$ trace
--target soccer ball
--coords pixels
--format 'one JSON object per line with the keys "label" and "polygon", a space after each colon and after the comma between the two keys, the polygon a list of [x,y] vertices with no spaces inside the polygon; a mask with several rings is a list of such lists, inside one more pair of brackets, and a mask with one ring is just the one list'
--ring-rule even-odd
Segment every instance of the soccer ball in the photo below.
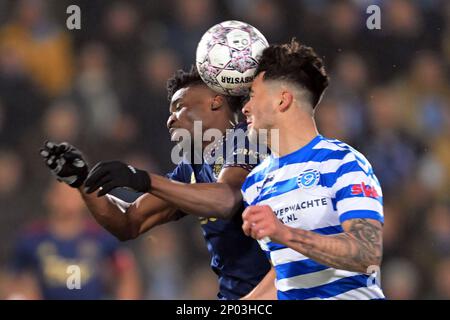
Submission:
{"label": "soccer ball", "polygon": [[196,63],[197,69],[202,79],[210,88],[219,93],[234,96],[238,96],[246,94],[253,81],[258,62],[263,50],[268,47],[268,43],[262,33],[254,27],[246,23],[238,21],[233,20],[220,23],[210,28],[202,37],[197,47],[196,56]]}

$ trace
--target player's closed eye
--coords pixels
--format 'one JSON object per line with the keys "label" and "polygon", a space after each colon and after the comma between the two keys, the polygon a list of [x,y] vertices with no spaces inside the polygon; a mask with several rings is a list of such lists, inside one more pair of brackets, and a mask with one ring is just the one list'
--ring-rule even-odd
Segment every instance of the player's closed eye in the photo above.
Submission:
{"label": "player's closed eye", "polygon": [[244,105],[250,101],[252,96],[250,94],[246,96],[245,97],[243,100],[242,104]]}

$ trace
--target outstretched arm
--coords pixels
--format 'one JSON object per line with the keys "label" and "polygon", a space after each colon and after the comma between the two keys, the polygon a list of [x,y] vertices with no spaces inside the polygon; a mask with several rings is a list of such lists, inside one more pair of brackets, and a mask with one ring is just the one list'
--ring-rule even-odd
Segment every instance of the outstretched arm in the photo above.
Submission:
{"label": "outstretched arm", "polygon": [[98,223],[115,236],[122,241],[133,239],[149,230],[154,226],[168,222],[177,218],[177,209],[165,201],[158,198],[150,194],[145,194],[139,198],[123,213],[117,206],[112,203],[105,197],[98,197],[94,194],[88,194],[82,190],[82,186],[79,190],[89,210]]}
{"label": "outstretched arm", "polygon": [[380,266],[382,258],[382,227],[380,222],[372,219],[351,219],[343,222],[342,225],[344,232],[334,235],[322,235],[309,231],[298,229],[283,225],[276,217],[269,206],[251,206],[246,209],[243,214],[243,229],[246,234],[251,236],[256,239],[261,239],[268,236],[273,241],[284,245],[322,264],[338,269],[367,273],[370,266],[374,265]]}
{"label": "outstretched arm", "polygon": [[218,178],[217,183],[205,183],[189,184],[177,182],[160,176],[151,174],[152,186],[150,192],[155,195],[180,209],[184,212],[206,218],[213,217],[225,219],[232,217],[241,203],[242,197],[240,190],[242,184],[248,174],[247,170],[237,167],[230,167],[222,170]]}
{"label": "outstretched arm", "polygon": [[229,167],[222,170],[216,183],[187,184],[178,182],[156,175],[150,175],[144,171],[118,161],[100,162],[91,170],[85,183],[88,194],[92,193],[99,189],[96,196],[102,196],[106,194],[116,187],[127,187],[136,191],[146,193],[150,193],[169,203],[184,212],[203,217],[229,218],[234,214],[242,199],[240,188],[249,171],[239,167]]}
{"label": "outstretched arm", "polygon": [[[96,176],[96,179],[92,179],[92,184],[88,186],[88,167],[80,151],[73,146],[67,143],[63,143],[59,144],[51,142],[46,142],[40,152],[47,166],[59,181],[65,182],[70,186],[78,189],[82,197],[93,216],[104,228],[121,240],[125,240],[132,239],[145,232],[154,226],[177,218],[177,209],[165,201],[149,194],[145,194],[126,209],[126,213],[122,212],[117,206],[104,197],[98,197],[91,192],[101,188],[97,195],[105,194],[116,187],[123,186],[127,186],[127,183],[120,183],[116,185],[111,185],[111,179],[107,176],[105,171],[94,170],[100,166],[94,167],[92,176]],[[125,182],[142,185],[146,186],[147,181],[142,171],[125,165],[125,174],[120,170],[119,178],[125,179]],[[116,162],[110,162],[113,166],[119,164]],[[119,169],[123,168],[120,162]],[[127,174],[129,171],[131,175]]]}

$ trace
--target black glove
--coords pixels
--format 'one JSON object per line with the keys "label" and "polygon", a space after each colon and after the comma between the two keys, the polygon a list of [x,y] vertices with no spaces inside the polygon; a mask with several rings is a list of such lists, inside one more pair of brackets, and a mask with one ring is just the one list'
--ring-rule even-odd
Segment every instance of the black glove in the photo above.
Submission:
{"label": "black glove", "polygon": [[44,147],[40,151],[40,155],[43,157],[46,164],[50,169],[52,173],[56,176],[57,180],[65,183],[72,187],[77,188],[81,186],[85,180],[88,174],[88,167],[80,151],[71,145],[65,142],[58,144],[48,141],[44,143]]}
{"label": "black glove", "polygon": [[100,162],[91,170],[85,183],[85,191],[89,194],[101,187],[102,188],[97,195],[99,197],[106,194],[116,187],[126,187],[138,192],[149,192],[151,185],[150,177],[147,172],[135,168],[119,161],[110,161],[108,162]]}

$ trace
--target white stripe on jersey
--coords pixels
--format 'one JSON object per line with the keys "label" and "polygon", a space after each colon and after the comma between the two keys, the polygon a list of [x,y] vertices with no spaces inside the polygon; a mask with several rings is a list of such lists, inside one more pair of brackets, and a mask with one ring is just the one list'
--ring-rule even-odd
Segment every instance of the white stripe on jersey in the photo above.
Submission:
{"label": "white stripe on jersey", "polygon": [[377,299],[384,298],[384,295],[381,289],[377,286],[372,286],[368,287],[361,287],[357,289],[351,290],[333,297],[327,298],[311,298],[306,300],[364,300]]}
{"label": "white stripe on jersey", "polygon": [[355,276],[361,274],[359,273],[342,270],[338,270],[333,268],[329,268],[321,271],[310,273],[289,278],[283,279],[276,281],[276,286],[278,290],[283,291],[287,291],[293,289],[307,289],[312,288],[333,282],[340,279],[347,277]]}
{"label": "white stripe on jersey", "polygon": [[271,252],[270,254],[273,265],[274,266],[284,264],[289,262],[298,261],[304,260],[309,258],[302,254],[290,248],[286,248],[284,249],[276,250]]}
{"label": "white stripe on jersey", "polygon": [[340,214],[350,211],[359,210],[368,210],[380,212],[383,210],[381,203],[375,199],[366,197],[354,197],[352,198],[348,198],[337,202],[337,209]]}

